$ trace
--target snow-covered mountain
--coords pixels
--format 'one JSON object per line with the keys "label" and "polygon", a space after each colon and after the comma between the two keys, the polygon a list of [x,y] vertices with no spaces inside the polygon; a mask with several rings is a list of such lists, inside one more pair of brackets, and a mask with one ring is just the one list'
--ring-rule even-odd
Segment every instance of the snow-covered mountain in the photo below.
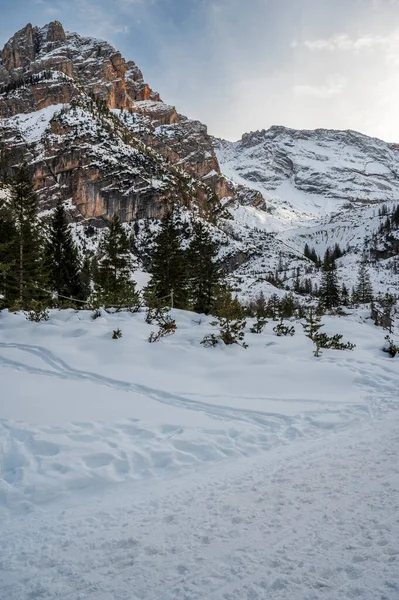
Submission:
{"label": "snow-covered mountain", "polygon": [[[262,194],[267,203],[267,214],[261,214],[251,208],[236,207],[236,218],[246,230],[254,230],[253,236],[258,239],[256,256],[239,269],[244,289],[257,289],[269,272],[274,272],[279,262],[287,265],[283,272],[287,285],[292,285],[291,271],[299,267],[316,281],[320,278],[318,272],[303,260],[305,243],[314,248],[321,258],[326,250],[338,244],[346,254],[337,262],[343,281],[350,286],[354,283],[357,263],[363,250],[373,254],[373,246],[379,248],[385,259],[372,264],[375,288],[381,291],[399,292],[397,272],[398,260],[395,240],[399,239],[398,231],[389,231],[390,239],[381,234],[374,237],[389,212],[399,204],[399,145],[392,144],[352,131],[335,131],[329,130],[299,131],[282,127],[273,127],[269,129],[243,135],[242,139],[234,143],[221,140],[214,140],[215,149],[223,173],[237,184],[248,186]],[[258,236],[261,229],[265,235]],[[262,239],[265,248],[262,252]]]}
{"label": "snow-covered mountain", "polygon": [[0,182],[11,175],[17,165],[27,162],[44,211],[51,210],[59,198],[66,203],[74,220],[100,226],[115,213],[126,223],[162,218],[174,201],[190,214],[206,219],[223,245],[222,254],[231,271],[234,286],[245,295],[274,291],[277,270],[281,289],[292,288],[294,277],[310,278],[317,283],[321,273],[303,253],[306,243],[322,256],[327,248],[338,244],[346,253],[338,262],[342,280],[350,287],[354,281],[357,263],[365,248],[374,259],[374,284],[377,291],[398,292],[398,230],[376,234],[388,214],[399,201],[399,145],[391,144],[350,131],[299,131],[278,127],[246,134],[236,143],[212,139],[204,125],[179,114],[175,107],[162,102],[158,93],[150,89],[138,67],[105,42],[65,31],[57,21],[40,28],[28,25],[12,37],[0,53],[0,137],[1,141]]}
{"label": "snow-covered mountain", "polygon": [[244,134],[240,141],[233,143],[222,141],[216,143],[219,158],[223,166],[223,171],[237,181],[245,182],[265,194],[270,204],[279,208],[310,215],[326,215],[346,205],[381,203],[399,198],[399,145],[389,144],[353,131],[340,131],[319,129],[312,131],[301,131],[279,127],[273,127],[267,130]]}
{"label": "snow-covered mountain", "polygon": [[[60,23],[56,21],[40,29],[29,24],[10,39],[0,53],[0,135],[2,143],[2,160],[0,164],[0,179],[11,175],[14,167],[23,161],[27,163],[44,208],[51,208],[58,199],[68,201],[77,208],[74,218],[109,218],[117,212],[124,221],[140,218],[161,218],[173,200],[190,209],[195,208],[210,221],[218,211],[220,198],[228,195],[235,197],[236,192],[221,175],[210,137],[205,126],[178,114],[175,108],[162,102],[158,94],[145,83],[141,72],[133,61],[127,61],[108,43],[65,31]],[[259,195],[249,190],[247,201],[253,200],[258,206],[263,202]]]}

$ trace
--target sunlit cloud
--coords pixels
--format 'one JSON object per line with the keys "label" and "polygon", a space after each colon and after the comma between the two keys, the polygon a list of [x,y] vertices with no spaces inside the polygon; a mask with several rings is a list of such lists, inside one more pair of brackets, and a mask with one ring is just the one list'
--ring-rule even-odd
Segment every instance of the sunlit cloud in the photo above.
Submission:
{"label": "sunlit cloud", "polygon": [[293,89],[295,94],[300,95],[309,96],[313,96],[317,98],[328,98],[342,94],[344,92],[345,84],[345,80],[332,80],[326,84],[320,85],[313,85],[309,84],[295,85]]}

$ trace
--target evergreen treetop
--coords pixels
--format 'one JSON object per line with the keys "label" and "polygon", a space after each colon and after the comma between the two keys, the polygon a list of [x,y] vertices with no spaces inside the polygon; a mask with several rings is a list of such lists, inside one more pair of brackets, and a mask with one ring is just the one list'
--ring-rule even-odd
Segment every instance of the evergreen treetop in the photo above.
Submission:
{"label": "evergreen treetop", "polygon": [[[54,212],[50,223],[46,248],[46,254],[49,271],[50,287],[57,295],[76,299],[83,300],[87,297],[82,279],[81,266],[78,251],[73,239],[71,230],[69,226],[65,209],[61,201],[57,206]],[[60,299],[62,304],[64,299]]]}
{"label": "evergreen treetop", "polygon": [[131,244],[127,234],[120,222],[119,218],[116,214],[111,220],[108,229],[100,242],[94,283],[97,300],[99,304],[119,310],[123,308],[134,309],[138,309],[139,299],[138,294],[135,289],[135,285],[131,278],[132,260]]}

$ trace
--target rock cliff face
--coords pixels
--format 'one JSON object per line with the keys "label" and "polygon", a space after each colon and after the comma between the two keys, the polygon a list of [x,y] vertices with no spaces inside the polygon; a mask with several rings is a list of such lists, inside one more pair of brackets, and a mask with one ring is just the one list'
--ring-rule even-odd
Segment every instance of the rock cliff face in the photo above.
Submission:
{"label": "rock cliff face", "polygon": [[[6,43],[0,55],[0,76],[2,87],[11,89],[15,94],[5,93],[0,98],[0,117],[7,117],[23,112],[32,112],[55,103],[68,104],[82,86],[87,94],[91,92],[106,102],[109,108],[132,108],[135,100],[160,100],[159,95],[151,90],[144,80],[141,72],[133,62],[126,62],[119,53],[106,42],[89,38],[85,38],[73,33],[66,33],[60,22],[54,22],[40,29],[29,24]],[[64,74],[66,78],[59,77],[51,86],[43,85],[38,88],[34,77],[50,70],[54,73]],[[24,104],[13,101],[23,95]],[[22,93],[16,92],[22,88]]]}
{"label": "rock cliff face", "polygon": [[58,21],[41,28],[29,24],[10,39],[0,53],[0,134],[2,138],[2,160],[0,166],[0,178],[9,176],[17,164],[27,161],[44,206],[49,209],[58,198],[71,200],[77,209],[76,216],[87,218],[111,217],[116,211],[123,220],[162,217],[173,200],[190,208],[196,206],[204,216],[215,218],[221,197],[233,200],[244,197],[244,201],[264,206],[263,198],[232,185],[221,174],[219,164],[205,126],[178,114],[175,108],[162,102],[159,95],[145,83],[141,72],[134,62],[128,62],[108,43],[66,32]]}

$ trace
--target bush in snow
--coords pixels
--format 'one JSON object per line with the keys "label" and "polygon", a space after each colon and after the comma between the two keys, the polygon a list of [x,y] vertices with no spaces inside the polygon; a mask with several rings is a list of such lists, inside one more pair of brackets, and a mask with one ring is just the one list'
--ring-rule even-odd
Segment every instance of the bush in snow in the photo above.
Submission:
{"label": "bush in snow", "polygon": [[177,331],[176,322],[171,316],[167,309],[155,309],[157,314],[150,323],[156,321],[159,328],[157,332],[152,331],[149,336],[148,341],[151,343],[157,342],[161,340],[161,338],[166,337],[172,335]]}
{"label": "bush in snow", "polygon": [[155,308],[148,308],[146,313],[145,320],[146,324],[153,324],[154,322],[158,324],[162,323],[167,317],[169,313],[169,309],[166,307],[157,307]]}
{"label": "bush in snow", "polygon": [[318,357],[321,355],[321,349],[352,350],[355,348],[355,344],[348,342],[341,342],[343,336],[339,334],[335,334],[334,336],[328,336],[327,334],[319,332],[319,329],[324,326],[321,322],[321,316],[314,313],[315,312],[311,309],[308,314],[303,325],[305,331],[305,335],[311,339],[316,344],[316,349],[313,356]]}
{"label": "bush in snow", "polygon": [[343,350],[347,349],[352,350],[357,346],[350,342],[341,342],[343,336],[339,334],[335,334],[335,335],[331,337],[324,333],[316,333],[313,339],[318,348],[332,349]]}
{"label": "bush in snow", "polygon": [[266,318],[258,316],[254,325],[250,328],[250,332],[255,334],[259,334],[262,333],[267,323],[267,322]]}
{"label": "bush in snow", "polygon": [[399,346],[395,345],[392,339],[388,334],[385,338],[386,342],[387,342],[388,346],[384,347],[383,351],[387,353],[393,358],[399,353]]}
{"label": "bush in snow", "polygon": [[46,321],[49,319],[49,310],[40,303],[36,301],[31,301],[31,310],[25,313],[27,321],[37,322]]}
{"label": "bush in snow", "polygon": [[92,313],[91,317],[94,321],[95,320],[100,317],[101,317],[101,309],[99,308],[95,308]]}
{"label": "bush in snow", "polygon": [[206,347],[215,347],[219,342],[221,338],[218,336],[214,334],[209,334],[205,336],[201,342],[201,344],[205,346]]}
{"label": "bush in snow", "polygon": [[276,334],[276,335],[280,337],[283,336],[294,336],[295,332],[295,328],[292,326],[288,326],[284,325],[283,321],[282,317],[280,323],[273,328],[273,330]]}
{"label": "bush in snow", "polygon": [[206,347],[213,347],[217,345],[219,341],[223,342],[226,345],[231,345],[236,344],[246,349],[248,346],[245,341],[245,334],[246,320],[244,317],[240,318],[232,319],[228,317],[223,317],[219,316],[216,321],[212,321],[211,325],[219,329],[219,334],[210,334],[204,337],[201,343]]}
{"label": "bush in snow", "polygon": [[115,329],[117,330],[113,330],[112,340],[113,339],[120,339],[122,336],[122,332],[120,328]]}

